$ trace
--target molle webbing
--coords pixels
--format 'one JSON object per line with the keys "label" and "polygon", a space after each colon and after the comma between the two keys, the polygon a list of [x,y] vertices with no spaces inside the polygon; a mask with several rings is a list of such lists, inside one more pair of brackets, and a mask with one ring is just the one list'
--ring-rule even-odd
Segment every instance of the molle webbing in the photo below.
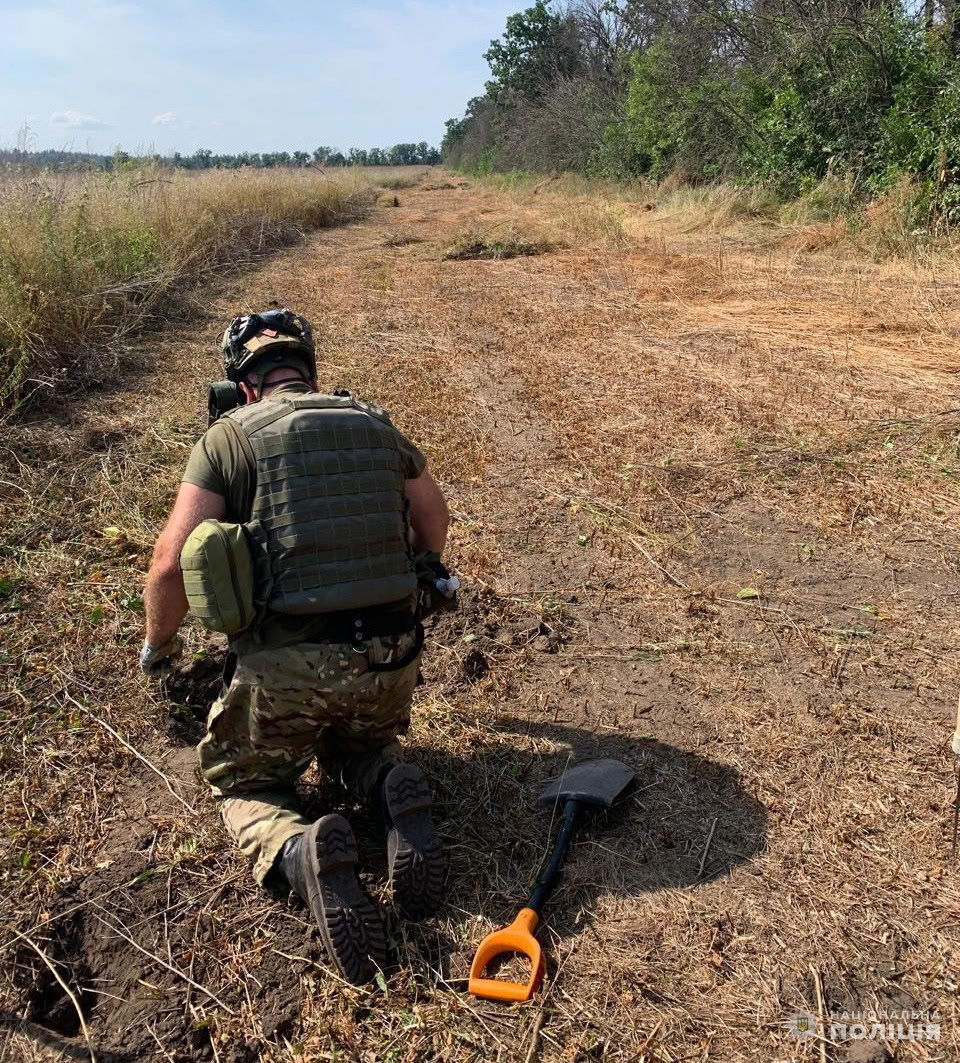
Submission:
{"label": "molle webbing", "polygon": [[403,459],[396,432],[383,412],[351,399],[311,394],[266,400],[229,413],[247,435],[256,461],[256,486],[251,523],[264,532],[274,586],[267,607],[274,612],[301,615],[367,608],[399,601],[415,592],[416,579],[408,545]]}

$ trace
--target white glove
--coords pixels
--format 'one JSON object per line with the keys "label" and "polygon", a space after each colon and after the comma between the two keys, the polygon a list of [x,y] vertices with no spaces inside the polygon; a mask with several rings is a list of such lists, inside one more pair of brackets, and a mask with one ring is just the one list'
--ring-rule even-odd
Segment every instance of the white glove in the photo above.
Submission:
{"label": "white glove", "polygon": [[181,655],[183,648],[183,643],[179,635],[175,635],[163,645],[153,647],[145,640],[139,658],[140,669],[145,675],[152,676],[159,675],[170,663]]}
{"label": "white glove", "polygon": [[434,579],[434,585],[439,592],[447,598],[453,598],[457,592],[461,587],[461,582],[455,574],[446,579]]}

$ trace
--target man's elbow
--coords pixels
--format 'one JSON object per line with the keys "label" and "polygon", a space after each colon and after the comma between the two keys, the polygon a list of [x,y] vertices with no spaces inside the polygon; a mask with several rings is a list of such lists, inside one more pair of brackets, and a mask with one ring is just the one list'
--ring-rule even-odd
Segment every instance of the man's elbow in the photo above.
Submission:
{"label": "man's elbow", "polygon": [[174,550],[172,546],[161,538],[155,546],[148,577],[153,581],[162,582],[179,579],[181,575],[179,553]]}
{"label": "man's elbow", "polygon": [[450,520],[450,514],[448,506],[442,494],[438,491],[426,499],[419,506],[414,509],[414,523],[421,527],[441,531],[445,534],[449,526]]}

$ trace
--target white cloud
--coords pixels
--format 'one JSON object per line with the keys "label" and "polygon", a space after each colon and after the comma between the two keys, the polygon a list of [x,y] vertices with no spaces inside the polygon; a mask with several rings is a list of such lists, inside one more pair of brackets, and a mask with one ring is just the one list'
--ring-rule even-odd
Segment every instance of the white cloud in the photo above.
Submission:
{"label": "white cloud", "polygon": [[109,124],[91,115],[72,110],[56,111],[51,116],[49,120],[50,124],[61,126],[72,129],[90,130],[105,129],[109,128]]}
{"label": "white cloud", "polygon": [[172,111],[165,111],[154,116],[152,120],[152,124],[159,125],[164,125],[176,122],[177,118],[176,112]]}

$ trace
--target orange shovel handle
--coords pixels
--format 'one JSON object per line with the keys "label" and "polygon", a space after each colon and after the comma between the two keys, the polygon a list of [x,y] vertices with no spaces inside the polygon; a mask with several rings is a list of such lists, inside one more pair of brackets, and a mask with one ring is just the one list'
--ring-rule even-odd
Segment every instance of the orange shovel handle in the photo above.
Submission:
{"label": "orange shovel handle", "polygon": [[[539,922],[538,913],[530,908],[523,908],[509,927],[491,933],[482,941],[472,962],[468,986],[469,992],[478,997],[507,1002],[523,1002],[531,999],[542,981],[544,970],[541,948],[533,934]],[[526,984],[482,977],[492,959],[505,954],[518,954],[526,956],[531,961],[531,972],[529,980]]]}

